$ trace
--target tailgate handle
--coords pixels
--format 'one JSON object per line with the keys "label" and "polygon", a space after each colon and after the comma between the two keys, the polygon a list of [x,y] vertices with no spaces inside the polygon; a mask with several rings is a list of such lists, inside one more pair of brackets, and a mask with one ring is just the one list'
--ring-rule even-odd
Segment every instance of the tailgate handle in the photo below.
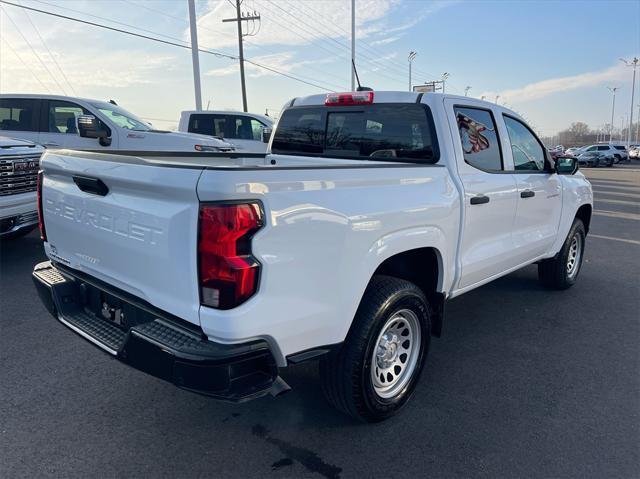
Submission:
{"label": "tailgate handle", "polygon": [[97,178],[86,177],[82,176],[72,176],[73,180],[80,190],[89,193],[101,196],[106,196],[109,191],[107,185],[101,180]]}

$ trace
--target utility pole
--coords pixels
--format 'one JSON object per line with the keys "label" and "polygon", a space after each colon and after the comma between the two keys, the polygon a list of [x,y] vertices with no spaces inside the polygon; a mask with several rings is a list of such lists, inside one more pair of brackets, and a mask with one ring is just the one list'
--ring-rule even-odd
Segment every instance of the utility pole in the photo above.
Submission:
{"label": "utility pole", "polygon": [[449,78],[450,74],[446,72],[442,74],[442,89],[443,95],[445,92],[445,83],[448,78]]}
{"label": "utility pole", "polygon": [[409,91],[412,91],[412,63],[415,58],[417,54],[416,52],[412,51],[411,51],[408,56],[409,70]]}
{"label": "utility pole", "polygon": [[615,100],[616,91],[620,88],[618,87],[607,87],[612,93],[613,98],[612,103],[611,122],[610,126],[609,139],[609,143],[613,142],[612,141],[612,137],[614,125]]}
{"label": "utility pole", "polygon": [[244,113],[248,111],[247,104],[246,89],[244,65],[243,41],[242,22],[245,21],[251,21],[260,20],[260,15],[255,12],[242,17],[240,8],[241,0],[236,0],[235,4],[236,8],[236,18],[223,19],[222,22],[237,22],[239,53],[240,72],[243,108]]}
{"label": "utility pole", "polygon": [[465,97],[469,96],[468,95],[469,90],[473,87],[469,86],[466,86],[465,89]]}
{"label": "utility pole", "polygon": [[633,122],[634,99],[636,76],[636,69],[640,60],[636,56],[632,61],[628,61],[624,59],[620,59],[626,66],[633,67],[632,93],[631,94],[631,103],[629,121],[629,125],[627,139],[627,149],[631,143],[631,130]]}
{"label": "utility pole", "polygon": [[194,84],[196,110],[202,110],[201,87],[200,77],[199,56],[197,33],[197,26],[195,8],[194,0],[188,0],[189,15],[190,23],[191,44]]}
{"label": "utility pole", "polygon": [[351,0],[351,60],[350,64],[351,76],[351,91],[356,91],[355,82],[355,0]]}

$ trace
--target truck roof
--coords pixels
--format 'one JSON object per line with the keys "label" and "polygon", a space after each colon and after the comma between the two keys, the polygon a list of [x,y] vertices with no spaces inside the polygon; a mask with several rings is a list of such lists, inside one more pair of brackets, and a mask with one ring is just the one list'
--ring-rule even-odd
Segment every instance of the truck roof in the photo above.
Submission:
{"label": "truck roof", "polygon": [[67,100],[71,101],[74,100],[78,100],[88,102],[107,102],[110,100],[103,100],[80,97],[61,95],[47,94],[43,94],[5,93],[0,94],[0,98],[15,98],[36,99],[59,100]]}
{"label": "truck roof", "polygon": [[[415,103],[420,98],[426,97],[459,99],[467,101],[473,100],[475,102],[480,102],[495,106],[495,104],[490,102],[473,98],[456,95],[437,93],[424,93],[404,91],[373,91],[374,95],[373,99],[373,103]],[[327,94],[317,94],[309,96],[294,98],[288,106],[301,106],[324,105]]]}

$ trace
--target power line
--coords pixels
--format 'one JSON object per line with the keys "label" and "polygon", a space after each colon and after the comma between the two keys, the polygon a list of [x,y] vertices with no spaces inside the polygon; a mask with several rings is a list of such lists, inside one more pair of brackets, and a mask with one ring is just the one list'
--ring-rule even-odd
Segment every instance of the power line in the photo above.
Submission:
{"label": "power line", "polygon": [[77,96],[77,94],[72,84],[67,77],[63,70],[60,66],[55,57],[52,53],[47,44],[44,40],[38,28],[31,18],[27,10],[23,10],[29,22],[36,32],[42,44],[47,51],[53,62],[57,67],[65,81],[69,87],[73,94]]}
{"label": "power line", "polygon": [[[269,3],[291,17],[297,22],[300,22],[321,35],[324,41],[336,43],[340,47],[338,50],[340,55],[346,53],[341,50],[343,48],[350,52],[350,47],[342,43],[334,38],[319,30],[313,25],[295,16],[291,13],[272,1],[273,0],[265,0]],[[380,64],[375,64],[380,60],[374,59],[369,59],[369,57],[362,55],[365,60],[374,65],[385,70],[384,73],[378,70],[377,73],[394,81],[405,81],[404,77],[394,72],[390,71],[386,73],[386,68]],[[290,30],[292,24],[284,25],[272,19],[271,20]],[[311,41],[316,40],[312,36]],[[302,29],[302,28],[296,25],[296,27]],[[334,49],[337,47],[332,45]],[[371,69],[369,70],[376,71]]]}
{"label": "power line", "polygon": [[56,77],[49,69],[36,50],[23,33],[11,17],[8,12],[3,8],[2,10],[4,11],[7,17],[18,32],[25,42],[29,47],[40,62],[44,68],[49,74],[53,80],[66,96],[66,91],[58,81]]}
{"label": "power line", "polygon": [[[4,0],[0,0],[1,3],[60,18],[124,34],[157,42],[186,49],[191,49],[190,45],[185,45],[171,41],[153,37],[89,21],[26,6],[17,4]],[[245,61],[255,66],[294,80],[323,90],[332,92],[333,90],[291,74],[280,71],[273,67],[247,59]],[[233,55],[211,49],[199,49],[200,52],[210,54],[222,58],[238,60],[238,57]]]}
{"label": "power line", "polygon": [[51,90],[40,80],[39,76],[36,75],[22,58],[14,49],[9,42],[5,38],[1,37],[0,37],[6,44],[12,52],[19,60],[23,65],[40,84],[48,93],[51,93]]}

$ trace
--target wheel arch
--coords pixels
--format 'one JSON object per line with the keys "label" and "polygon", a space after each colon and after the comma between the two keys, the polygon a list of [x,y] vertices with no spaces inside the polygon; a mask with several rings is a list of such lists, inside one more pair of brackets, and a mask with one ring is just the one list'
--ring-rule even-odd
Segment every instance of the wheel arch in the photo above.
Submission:
{"label": "wheel arch", "polygon": [[590,223],[592,215],[592,206],[589,204],[583,204],[576,212],[575,218],[580,219],[583,223],[585,227],[585,233],[589,232]]}
{"label": "wheel arch", "polygon": [[411,282],[421,289],[429,303],[431,318],[431,334],[438,337],[441,335],[443,319],[445,294],[441,292],[443,281],[444,264],[441,252],[436,247],[420,247],[397,253],[385,259],[374,271],[369,281],[375,276],[380,275],[391,276]]}

